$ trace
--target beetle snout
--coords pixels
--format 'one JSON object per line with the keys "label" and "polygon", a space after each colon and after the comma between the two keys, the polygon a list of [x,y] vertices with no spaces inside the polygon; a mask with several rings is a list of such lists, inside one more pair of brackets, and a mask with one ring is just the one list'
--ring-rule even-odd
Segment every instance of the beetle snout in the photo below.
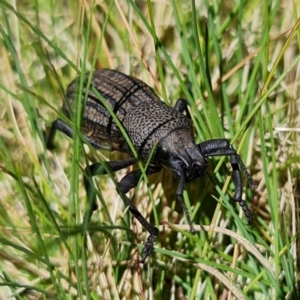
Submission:
{"label": "beetle snout", "polygon": [[203,176],[205,172],[207,164],[205,157],[201,154],[196,146],[192,144],[193,145],[190,144],[185,148],[186,156],[187,157],[186,162],[188,161],[189,162],[185,164],[186,175],[186,179],[187,181],[191,181],[196,178],[199,178]]}

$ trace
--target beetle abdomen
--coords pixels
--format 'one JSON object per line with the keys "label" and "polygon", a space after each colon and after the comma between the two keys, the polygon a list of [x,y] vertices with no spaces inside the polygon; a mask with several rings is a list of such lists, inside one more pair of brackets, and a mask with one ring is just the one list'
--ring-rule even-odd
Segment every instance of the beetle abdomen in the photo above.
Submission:
{"label": "beetle abdomen", "polygon": [[[127,152],[128,147],[123,136],[118,127],[98,96],[93,90],[94,87],[104,99],[121,122],[122,124],[126,115],[139,108],[144,103],[148,103],[161,102],[157,96],[149,86],[143,82],[135,78],[126,75],[114,70],[101,69],[94,72],[92,78],[90,87],[87,91],[87,84],[89,73],[85,74],[86,78],[84,85],[82,99],[88,94],[86,106],[83,114],[81,132],[87,136],[101,147],[101,145],[105,148],[109,147],[120,151]],[[78,77],[68,87],[65,100],[63,106],[63,112],[71,119],[72,112],[76,111],[76,101],[78,101],[78,93],[80,81]]]}

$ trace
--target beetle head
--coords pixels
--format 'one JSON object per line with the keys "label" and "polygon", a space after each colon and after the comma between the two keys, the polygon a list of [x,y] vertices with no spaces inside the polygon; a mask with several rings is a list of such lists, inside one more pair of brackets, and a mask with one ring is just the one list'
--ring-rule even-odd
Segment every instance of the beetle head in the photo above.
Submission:
{"label": "beetle head", "polygon": [[200,151],[199,147],[195,143],[190,131],[187,129],[179,129],[172,132],[164,138],[159,142],[157,150],[155,159],[155,163],[172,169],[176,177],[185,177],[185,181],[189,182],[195,179],[203,176],[206,170],[207,165],[207,161]]}

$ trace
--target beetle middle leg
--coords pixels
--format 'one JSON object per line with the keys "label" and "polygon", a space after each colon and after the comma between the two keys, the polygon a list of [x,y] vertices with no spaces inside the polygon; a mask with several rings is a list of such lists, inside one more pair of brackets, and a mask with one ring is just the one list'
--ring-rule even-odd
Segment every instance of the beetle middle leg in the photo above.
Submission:
{"label": "beetle middle leg", "polygon": [[97,163],[87,166],[84,173],[84,185],[86,190],[88,203],[88,209],[84,215],[83,226],[83,231],[86,232],[89,222],[93,212],[97,209],[95,189],[91,177],[98,175],[103,175],[107,174],[107,169],[109,169],[113,172],[120,170],[134,164],[137,161],[133,158],[129,158],[131,159],[124,160],[107,162]]}
{"label": "beetle middle leg", "polygon": [[[133,171],[124,176],[118,184],[118,192],[125,204],[129,206],[129,209],[132,214],[149,233],[150,234],[146,241],[142,256],[141,262],[142,264],[151,253],[153,249],[156,238],[158,234],[158,229],[150,224],[141,214],[136,207],[132,201],[125,195],[129,190],[137,185],[142,173],[140,169]],[[84,217],[83,226],[83,230],[86,231],[87,227],[93,211],[97,209],[97,206],[95,200],[95,191],[90,178],[92,176],[98,175],[102,175],[107,173],[105,169],[101,163],[96,163],[86,168],[84,179],[84,182],[87,194],[89,204],[89,208]],[[114,172],[131,165],[137,161],[133,158],[127,160],[107,162],[107,166]],[[146,175],[148,176],[157,172],[161,170],[161,167],[149,166],[146,171]]]}
{"label": "beetle middle leg", "polygon": [[242,209],[247,219],[249,224],[252,224],[253,220],[252,212],[248,207],[246,203],[242,198],[242,181],[239,166],[243,170],[246,176],[251,189],[255,189],[255,185],[251,176],[236,151],[232,146],[227,139],[213,139],[197,144],[201,152],[205,157],[214,156],[229,156],[231,165],[233,170],[233,178],[235,186],[235,193],[233,197],[234,201],[238,202]]}

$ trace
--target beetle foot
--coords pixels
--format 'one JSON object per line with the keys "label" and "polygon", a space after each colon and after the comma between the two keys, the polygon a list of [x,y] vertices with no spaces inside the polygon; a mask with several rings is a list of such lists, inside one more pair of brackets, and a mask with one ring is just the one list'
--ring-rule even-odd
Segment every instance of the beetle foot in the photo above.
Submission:
{"label": "beetle foot", "polygon": [[[240,206],[241,206],[243,211],[247,219],[247,221],[248,225],[252,225],[253,223],[253,215],[251,210],[249,209],[244,200],[243,200],[240,202]],[[242,204],[245,204],[243,205],[241,205],[241,204],[242,201]]]}
{"label": "beetle foot", "polygon": [[190,224],[190,233],[195,234],[196,234],[196,231],[193,225],[194,224]]}
{"label": "beetle foot", "polygon": [[156,242],[156,235],[152,235],[152,233],[147,239],[146,244],[145,242],[145,246],[142,253],[142,260],[141,258],[140,263],[144,263],[146,259],[151,253],[153,251],[155,240]]}
{"label": "beetle foot", "polygon": [[249,225],[251,225],[253,222],[253,216],[251,211],[245,201],[241,199],[242,200],[239,200],[235,199],[236,202],[238,202],[243,211],[245,216],[246,216],[248,224]]}

